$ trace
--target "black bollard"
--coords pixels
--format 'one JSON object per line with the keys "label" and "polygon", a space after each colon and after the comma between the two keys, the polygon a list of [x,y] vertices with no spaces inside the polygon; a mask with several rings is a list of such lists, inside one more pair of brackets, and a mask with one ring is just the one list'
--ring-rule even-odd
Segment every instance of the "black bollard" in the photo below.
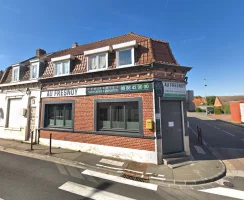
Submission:
{"label": "black bollard", "polygon": [[50,141],[49,154],[53,154],[52,153],[51,149],[52,150],[51,144],[52,146],[52,133],[50,133]]}
{"label": "black bollard", "polygon": [[33,131],[31,131],[31,152],[33,149]]}

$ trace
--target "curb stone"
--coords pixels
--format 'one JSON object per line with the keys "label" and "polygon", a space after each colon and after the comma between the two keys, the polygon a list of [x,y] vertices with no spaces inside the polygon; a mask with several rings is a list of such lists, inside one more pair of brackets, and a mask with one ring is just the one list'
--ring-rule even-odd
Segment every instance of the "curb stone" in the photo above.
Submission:
{"label": "curb stone", "polygon": [[82,169],[90,169],[96,171],[100,171],[103,173],[116,175],[121,176],[121,172],[119,172],[116,170],[111,170],[107,169],[105,170],[99,167],[90,165],[76,161],[73,161],[60,158],[52,156],[53,155],[45,155],[39,154],[24,150],[17,150],[15,149],[2,146],[0,146],[0,151],[13,154],[27,157],[41,160],[65,165]]}
{"label": "curb stone", "polygon": [[[221,172],[219,173],[215,176],[214,176],[207,178],[196,180],[182,180],[166,179],[161,181],[157,181],[157,183],[161,182],[161,183],[177,185],[197,185],[209,183],[213,182],[220,179],[224,177],[226,173],[226,169],[225,166],[223,166]],[[150,178],[149,179],[150,181]]]}
{"label": "curb stone", "polygon": [[[50,155],[45,155],[39,154],[24,150],[18,150],[11,148],[0,146],[0,151],[15,154],[15,155],[26,156],[26,157],[38,159],[55,163],[62,164],[74,167],[77,167],[81,169],[91,169],[97,171],[101,171],[102,173],[116,175],[120,177],[124,170],[119,171],[117,170],[109,169],[105,169],[102,167],[94,166],[79,162],[75,161],[68,160],[60,158]],[[160,184],[160,183],[176,185],[195,185],[207,183],[215,181],[225,176],[226,172],[226,170],[225,166],[222,161],[220,161],[222,165],[222,169],[220,173],[219,173],[215,176],[199,180],[188,180],[190,181],[184,180],[176,180],[172,179],[156,180],[152,178],[155,177],[159,177],[155,174],[153,174],[157,176],[149,176],[149,181],[151,180]]]}

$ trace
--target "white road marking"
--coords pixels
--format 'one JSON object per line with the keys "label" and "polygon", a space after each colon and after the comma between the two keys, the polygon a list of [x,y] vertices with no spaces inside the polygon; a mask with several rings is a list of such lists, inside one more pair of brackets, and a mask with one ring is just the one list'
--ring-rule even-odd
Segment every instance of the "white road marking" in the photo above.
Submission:
{"label": "white road marking", "polygon": [[220,130],[220,128],[216,126],[212,126],[215,128],[219,130]]}
{"label": "white road marking", "polygon": [[209,189],[199,190],[199,191],[213,194],[220,195],[233,198],[241,199],[243,200],[244,198],[244,191],[243,191],[232,189],[220,187],[216,187],[218,188],[213,188]]}
{"label": "white road marking", "polygon": [[122,168],[112,167],[99,164],[96,164],[96,166],[110,169],[122,171],[124,169]]}
{"label": "white road marking", "polygon": [[167,180],[165,178],[155,177],[151,176],[150,179],[158,180],[160,181]]}
{"label": "white road marking", "polygon": [[222,131],[232,136],[236,136],[232,134],[227,131],[223,130]]}
{"label": "white road marking", "polygon": [[119,166],[123,166],[124,162],[121,162],[113,160],[103,158],[103,160],[102,158],[99,162],[112,165]]}
{"label": "white road marking", "polygon": [[66,182],[66,183],[59,187],[59,189],[72,193],[85,197],[95,200],[112,200],[116,199],[121,200],[136,200],[131,198],[126,197],[116,194],[93,188],[83,185],[71,182]]}
{"label": "white road marking", "polygon": [[202,154],[206,154],[203,149],[199,146],[194,146],[194,147],[197,152],[197,153]]}
{"label": "white road marking", "polygon": [[119,177],[102,173],[94,171],[88,170],[86,170],[81,173],[83,174],[100,178],[116,182],[124,184],[131,185],[133,186],[147,189],[157,191],[158,185],[149,183],[140,182],[131,180],[121,177]]}

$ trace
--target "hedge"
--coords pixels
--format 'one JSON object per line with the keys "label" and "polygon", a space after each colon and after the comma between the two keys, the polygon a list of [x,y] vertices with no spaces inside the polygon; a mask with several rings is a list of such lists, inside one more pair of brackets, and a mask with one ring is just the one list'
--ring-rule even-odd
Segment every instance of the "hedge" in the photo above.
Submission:
{"label": "hedge", "polygon": [[222,114],[221,107],[214,107],[214,114]]}
{"label": "hedge", "polygon": [[198,107],[194,109],[196,110],[194,111],[198,112],[202,112],[202,109]]}

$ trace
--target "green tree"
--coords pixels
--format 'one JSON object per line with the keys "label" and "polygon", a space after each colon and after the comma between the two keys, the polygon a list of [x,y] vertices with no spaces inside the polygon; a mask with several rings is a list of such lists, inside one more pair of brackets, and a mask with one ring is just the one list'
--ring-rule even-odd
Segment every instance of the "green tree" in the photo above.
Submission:
{"label": "green tree", "polygon": [[195,99],[199,99],[203,97],[200,96],[194,96]]}
{"label": "green tree", "polygon": [[207,105],[212,106],[213,106],[215,102],[216,96],[208,96],[206,97]]}

